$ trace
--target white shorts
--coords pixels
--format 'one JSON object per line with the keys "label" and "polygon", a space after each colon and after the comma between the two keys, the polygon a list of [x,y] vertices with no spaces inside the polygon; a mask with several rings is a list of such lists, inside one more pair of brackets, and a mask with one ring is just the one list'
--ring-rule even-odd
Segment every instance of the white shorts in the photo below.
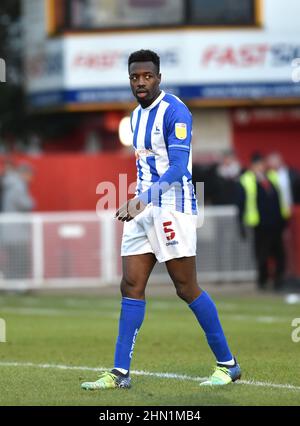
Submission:
{"label": "white shorts", "polygon": [[154,253],[159,263],[175,258],[188,257],[196,255],[196,243],[197,239],[196,235],[197,215],[191,215],[175,211],[170,211],[165,208],[161,208],[156,206],[148,205],[144,211],[137,216],[132,221],[124,223],[121,251],[121,256],[126,256],[150,253]]}

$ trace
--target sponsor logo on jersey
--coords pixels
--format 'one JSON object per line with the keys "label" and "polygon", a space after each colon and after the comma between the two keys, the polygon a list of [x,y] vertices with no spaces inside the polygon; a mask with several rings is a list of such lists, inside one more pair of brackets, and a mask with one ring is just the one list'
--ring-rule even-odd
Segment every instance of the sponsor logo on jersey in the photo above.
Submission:
{"label": "sponsor logo on jersey", "polygon": [[186,123],[175,123],[175,134],[178,139],[182,140],[186,139],[187,135],[187,127]]}
{"label": "sponsor logo on jersey", "polygon": [[138,159],[142,157],[146,157],[153,156],[156,154],[151,150],[145,149],[136,149],[135,151],[135,155],[136,159]]}

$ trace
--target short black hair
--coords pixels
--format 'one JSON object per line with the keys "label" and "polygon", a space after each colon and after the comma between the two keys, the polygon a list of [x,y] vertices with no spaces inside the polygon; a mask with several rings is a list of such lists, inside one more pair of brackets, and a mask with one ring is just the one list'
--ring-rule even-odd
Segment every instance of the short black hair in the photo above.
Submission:
{"label": "short black hair", "polygon": [[256,151],[257,152],[252,153],[251,158],[251,163],[253,164],[259,162],[264,161],[264,157],[260,152]]}
{"label": "short black hair", "polygon": [[159,74],[160,70],[160,57],[154,51],[141,49],[130,54],[129,58],[128,59],[128,68],[130,67],[131,63],[136,62],[153,62],[157,69],[157,74]]}

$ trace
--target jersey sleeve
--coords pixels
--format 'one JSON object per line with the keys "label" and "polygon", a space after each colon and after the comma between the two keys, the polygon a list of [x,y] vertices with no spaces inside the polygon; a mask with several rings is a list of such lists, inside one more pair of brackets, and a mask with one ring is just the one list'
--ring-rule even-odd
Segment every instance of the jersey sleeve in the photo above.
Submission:
{"label": "jersey sleeve", "polygon": [[164,125],[164,131],[166,143],[168,151],[175,149],[184,150],[189,152],[191,143],[192,135],[192,116],[189,110],[183,105],[179,105],[176,107],[171,107],[170,110],[167,110]]}
{"label": "jersey sleeve", "polygon": [[166,172],[162,175],[158,181],[151,185],[151,187],[146,191],[139,195],[139,199],[146,205],[152,201],[158,201],[160,196],[166,192],[174,185],[179,185],[181,188],[181,181],[186,172],[189,159],[189,152],[185,150],[180,151],[179,149],[175,149],[171,148],[169,154],[169,167]]}

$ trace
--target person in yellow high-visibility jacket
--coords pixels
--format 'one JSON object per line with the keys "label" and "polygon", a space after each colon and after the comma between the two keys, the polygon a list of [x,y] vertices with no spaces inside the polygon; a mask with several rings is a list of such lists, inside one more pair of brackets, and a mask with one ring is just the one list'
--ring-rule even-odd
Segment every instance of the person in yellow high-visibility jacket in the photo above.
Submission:
{"label": "person in yellow high-visibility jacket", "polygon": [[277,171],[273,170],[267,172],[264,158],[259,154],[253,154],[250,168],[243,173],[240,178],[238,192],[238,198],[239,216],[242,236],[246,236],[245,227],[254,229],[254,247],[257,269],[257,282],[258,288],[262,290],[266,289],[269,276],[268,265],[268,260],[271,256],[275,260],[274,287],[275,290],[279,290],[283,284],[285,269],[285,253],[282,236],[285,226],[290,215],[290,208],[286,204],[282,195],[279,183]]}

